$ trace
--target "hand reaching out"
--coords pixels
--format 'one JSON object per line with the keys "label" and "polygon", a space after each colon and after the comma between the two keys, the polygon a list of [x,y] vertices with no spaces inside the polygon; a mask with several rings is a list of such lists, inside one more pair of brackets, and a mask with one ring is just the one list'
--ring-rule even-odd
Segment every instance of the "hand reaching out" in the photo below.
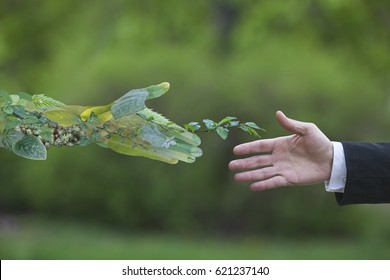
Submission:
{"label": "hand reaching out", "polygon": [[314,184],[329,180],[332,168],[333,154],[333,146],[331,142],[321,131],[316,125],[287,118],[282,112],[278,111],[276,115],[277,120],[282,127],[293,134],[288,136],[280,137],[272,139],[266,139],[242,144],[235,147],[233,151],[235,155],[249,157],[232,161],[229,165],[231,171],[243,171],[235,175],[235,182],[252,182],[251,187],[252,190],[258,191],[285,186],[305,185]]}

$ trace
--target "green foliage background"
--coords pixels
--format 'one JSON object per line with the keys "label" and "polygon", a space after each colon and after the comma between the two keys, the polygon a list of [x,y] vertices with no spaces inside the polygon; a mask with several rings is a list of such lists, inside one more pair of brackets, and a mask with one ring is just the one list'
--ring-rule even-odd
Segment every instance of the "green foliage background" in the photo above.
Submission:
{"label": "green foliage background", "polygon": [[[375,141],[390,141],[390,4],[385,0],[369,1],[324,0],[276,1],[235,0],[161,1],[118,0],[106,1],[18,1],[6,0],[0,2],[0,87],[10,93],[24,91],[33,94],[43,93],[69,104],[107,104],[129,90],[167,81],[171,84],[171,91],[162,98],[148,102],[148,106],[181,124],[206,118],[217,119],[233,114],[243,121],[254,121],[268,131],[261,136],[268,138],[285,135],[274,119],[275,110],[282,110],[290,117],[316,123],[332,140]],[[228,236],[277,236],[290,240],[311,238],[358,239],[363,245],[374,240],[390,244],[389,205],[338,206],[332,194],[326,193],[322,185],[281,189],[258,193],[250,192],[246,185],[236,185],[227,167],[234,146],[253,139],[238,131],[223,142],[217,135],[202,134],[204,155],[195,163],[172,166],[147,159],[126,157],[98,147],[49,149],[47,161],[39,162],[24,160],[4,150],[0,150],[0,213],[9,215],[38,214],[53,220],[62,218],[92,222],[135,232],[153,231],[184,236],[210,236],[217,239]],[[378,246],[378,257],[384,257],[385,246]]]}

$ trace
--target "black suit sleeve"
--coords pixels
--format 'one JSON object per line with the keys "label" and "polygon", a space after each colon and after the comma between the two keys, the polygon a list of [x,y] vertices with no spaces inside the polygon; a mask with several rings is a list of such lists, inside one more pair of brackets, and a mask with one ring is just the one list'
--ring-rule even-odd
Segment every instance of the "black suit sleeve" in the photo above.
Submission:
{"label": "black suit sleeve", "polygon": [[337,202],[341,205],[364,203],[390,203],[390,143],[372,143],[350,142],[342,142],[346,161],[347,173],[346,184],[344,193],[336,193]]}

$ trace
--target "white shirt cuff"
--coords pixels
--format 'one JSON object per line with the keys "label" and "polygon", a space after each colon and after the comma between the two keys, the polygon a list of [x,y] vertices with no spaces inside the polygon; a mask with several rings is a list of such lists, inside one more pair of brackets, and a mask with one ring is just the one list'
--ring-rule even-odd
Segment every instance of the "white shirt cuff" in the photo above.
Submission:
{"label": "white shirt cuff", "polygon": [[342,144],[339,142],[332,142],[333,146],[333,161],[331,175],[330,180],[325,182],[325,188],[327,192],[339,192],[343,193],[345,187],[347,174],[344,151]]}

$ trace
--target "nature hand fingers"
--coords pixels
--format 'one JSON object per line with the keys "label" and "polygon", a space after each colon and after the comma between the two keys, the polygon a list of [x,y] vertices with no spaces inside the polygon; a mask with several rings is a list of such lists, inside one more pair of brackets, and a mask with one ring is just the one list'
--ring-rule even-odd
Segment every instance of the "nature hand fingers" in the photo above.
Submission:
{"label": "nature hand fingers", "polygon": [[171,85],[167,82],[164,82],[157,85],[153,85],[146,88],[144,89],[148,92],[147,99],[151,99],[159,97],[163,95],[169,90],[170,86]]}
{"label": "nature hand fingers", "polygon": [[165,82],[157,85],[153,85],[146,88],[138,89],[131,90],[121,97],[113,102],[110,108],[113,116],[117,119],[137,113],[142,110],[146,108],[145,101],[148,99],[156,98],[166,93],[169,89],[169,83]]}

